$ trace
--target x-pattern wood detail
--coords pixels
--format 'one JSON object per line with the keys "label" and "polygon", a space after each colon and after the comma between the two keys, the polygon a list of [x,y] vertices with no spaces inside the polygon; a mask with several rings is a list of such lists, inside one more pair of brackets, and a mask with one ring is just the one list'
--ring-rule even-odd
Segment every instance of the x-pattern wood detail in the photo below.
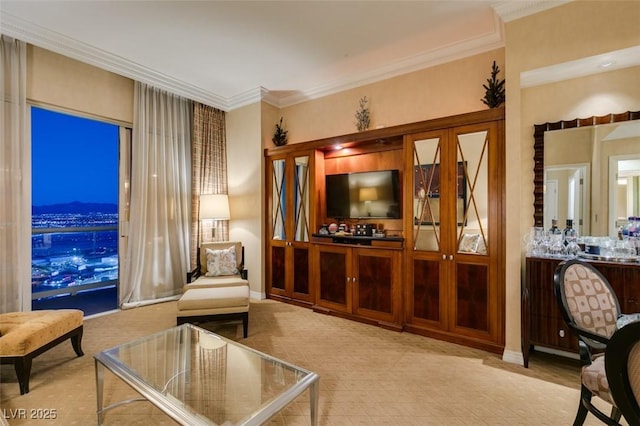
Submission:
{"label": "x-pattern wood detail", "polygon": [[284,195],[285,169],[283,164],[280,172],[275,162],[274,161],[273,172],[273,183],[275,186],[276,193],[277,195],[274,200],[277,203],[275,211],[273,215],[272,230],[272,238],[276,236],[275,233],[279,222],[284,225],[284,209],[283,205]]}
{"label": "x-pattern wood detail", "polygon": [[[482,149],[475,170],[470,170],[468,166],[469,163],[466,161],[464,151],[460,141],[459,134],[457,140],[457,148],[463,168],[466,182],[468,182],[469,188],[469,201],[464,211],[464,214],[458,237],[458,247],[459,247],[464,236],[464,232],[469,216],[470,208],[473,207],[479,228],[479,231],[485,247],[488,249],[486,234],[480,216],[477,205],[475,194],[476,184],[478,180],[478,177],[483,165],[483,162],[488,160],[486,155],[489,144],[489,133],[485,131],[485,135]],[[474,173],[473,180],[470,179],[470,171]]]}
{"label": "x-pattern wood detail", "polygon": [[[438,165],[441,146],[440,145],[440,139],[438,139],[438,143],[431,162],[431,166],[428,171],[420,166],[419,173],[421,187],[425,189],[426,193],[425,196],[420,198],[419,203],[419,210],[417,226],[415,230],[414,241],[418,241],[418,235],[424,222],[429,224],[433,230],[436,241],[437,247],[440,248],[440,243],[439,226],[434,214],[434,208],[432,205],[432,198],[428,196],[433,184],[436,171],[435,165]],[[415,164],[419,166],[422,164],[419,154],[414,143],[414,148]]]}
{"label": "x-pattern wood detail", "polygon": [[[307,218],[307,207],[305,202],[308,198],[308,183],[309,169],[305,166],[296,166],[295,170],[296,178],[297,198],[296,202],[297,206],[296,207],[295,229],[296,241],[298,238],[298,233],[302,224],[303,228],[303,241],[308,240],[309,230],[309,224]],[[300,173],[301,168],[305,172]]]}

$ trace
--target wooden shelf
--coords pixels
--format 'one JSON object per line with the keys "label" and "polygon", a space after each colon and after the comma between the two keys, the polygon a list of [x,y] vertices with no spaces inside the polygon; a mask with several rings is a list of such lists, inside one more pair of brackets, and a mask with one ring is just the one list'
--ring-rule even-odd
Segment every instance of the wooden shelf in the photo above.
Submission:
{"label": "wooden shelf", "polygon": [[378,237],[366,236],[344,235],[337,235],[331,234],[327,235],[319,234],[312,234],[314,244],[315,243],[357,245],[391,248],[395,247],[398,248],[403,248],[404,238],[400,237]]}

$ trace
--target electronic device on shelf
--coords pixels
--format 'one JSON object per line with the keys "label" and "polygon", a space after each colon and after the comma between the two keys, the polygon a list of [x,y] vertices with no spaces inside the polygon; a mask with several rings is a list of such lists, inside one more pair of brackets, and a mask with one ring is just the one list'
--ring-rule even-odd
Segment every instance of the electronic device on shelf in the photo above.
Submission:
{"label": "electronic device on shelf", "polygon": [[355,230],[355,234],[353,235],[360,236],[372,236],[373,234],[373,225],[371,224],[356,224]]}

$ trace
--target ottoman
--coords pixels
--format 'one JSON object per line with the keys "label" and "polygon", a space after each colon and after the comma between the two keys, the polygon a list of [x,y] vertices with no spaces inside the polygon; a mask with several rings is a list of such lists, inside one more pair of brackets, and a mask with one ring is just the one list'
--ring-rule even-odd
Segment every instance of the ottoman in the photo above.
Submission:
{"label": "ottoman", "polygon": [[177,302],[177,324],[204,322],[219,320],[236,319],[240,318],[243,322],[243,334],[246,339],[248,334],[249,286],[244,286],[193,288],[188,289]]}
{"label": "ottoman", "polygon": [[29,393],[29,383],[32,361],[35,357],[64,341],[70,339],[74,350],[77,356],[82,356],[81,342],[83,331],[83,311],[72,309],[62,309],[58,310],[43,310],[27,312],[16,312],[0,314],[0,364],[13,364],[17,375],[21,394]]}

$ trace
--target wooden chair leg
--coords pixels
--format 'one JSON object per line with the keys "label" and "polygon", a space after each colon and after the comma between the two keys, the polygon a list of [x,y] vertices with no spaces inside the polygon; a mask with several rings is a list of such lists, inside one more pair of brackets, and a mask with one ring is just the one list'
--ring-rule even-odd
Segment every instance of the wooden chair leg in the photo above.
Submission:
{"label": "wooden chair leg", "polygon": [[617,407],[613,406],[611,412],[611,417],[614,421],[619,422],[620,422],[621,416],[621,412]]}
{"label": "wooden chair leg", "polygon": [[29,392],[29,385],[30,375],[32,364],[32,358],[28,357],[19,357],[14,360],[14,366],[19,384],[20,394],[23,395]]}
{"label": "wooden chair leg", "polygon": [[247,338],[248,334],[248,312],[244,312],[242,317],[243,321],[243,332],[244,338]]}
{"label": "wooden chair leg", "polygon": [[80,328],[78,333],[71,336],[71,342],[74,350],[78,357],[83,356],[84,354],[81,347],[81,342],[83,334],[83,330],[84,329]]}
{"label": "wooden chair leg", "polygon": [[576,426],[581,426],[584,424],[586,417],[588,413],[588,410],[586,406],[583,401],[591,402],[592,393],[583,385],[581,387],[581,392],[579,406],[573,425]]}

